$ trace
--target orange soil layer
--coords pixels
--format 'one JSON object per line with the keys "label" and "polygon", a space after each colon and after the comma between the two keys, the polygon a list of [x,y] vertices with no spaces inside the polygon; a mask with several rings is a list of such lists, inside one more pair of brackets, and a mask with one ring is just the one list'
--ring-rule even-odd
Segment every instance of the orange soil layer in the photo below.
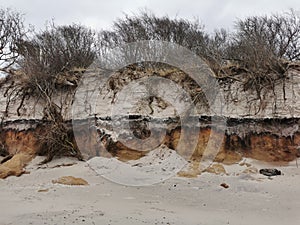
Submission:
{"label": "orange soil layer", "polygon": [[[225,164],[231,164],[241,160],[242,157],[247,157],[268,162],[286,162],[291,161],[300,156],[300,152],[297,148],[300,144],[300,133],[296,132],[293,137],[279,137],[275,135],[267,133],[265,134],[252,134],[247,136],[246,141],[235,135],[225,135],[223,138],[221,133],[217,132],[213,134],[220,137],[222,141],[220,150],[215,159],[215,161],[224,163]],[[80,146],[85,146],[83,154],[90,156],[101,156],[108,157],[113,156],[125,161],[132,159],[138,159],[147,153],[143,151],[136,151],[128,148],[119,142],[113,142],[108,139],[103,140],[102,143],[105,147],[101,147],[97,141],[97,134],[93,135],[85,135],[83,131],[77,143]],[[13,155],[17,153],[25,152],[29,154],[34,154],[40,152],[40,144],[37,139],[37,133],[41,132],[37,129],[33,129],[24,131],[18,131],[10,129],[3,132],[1,137],[2,141],[6,145],[8,154]],[[192,139],[194,135],[198,135],[198,144],[189,160],[197,161],[200,160],[207,146],[212,130],[208,127],[206,128],[201,128],[199,134],[188,134],[187,136]],[[166,135],[163,142],[167,146],[172,149],[176,149],[181,133],[180,128],[174,129]],[[187,141],[180,154],[184,156],[190,148],[189,143],[191,141]]]}

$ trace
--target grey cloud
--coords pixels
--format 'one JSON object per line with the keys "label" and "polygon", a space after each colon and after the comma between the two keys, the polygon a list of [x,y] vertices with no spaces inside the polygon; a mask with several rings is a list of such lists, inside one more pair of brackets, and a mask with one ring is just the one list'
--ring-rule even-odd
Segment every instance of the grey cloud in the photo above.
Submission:
{"label": "grey cloud", "polygon": [[207,30],[211,31],[215,28],[223,27],[228,28],[232,27],[234,21],[237,17],[242,18],[246,16],[268,14],[272,12],[279,12],[288,10],[290,8],[300,10],[300,4],[298,0],[287,0],[283,1],[267,0],[254,0],[250,1],[232,0],[202,0],[198,1],[192,0],[107,0],[84,0],[82,1],[76,0],[10,0],[0,0],[0,6],[5,7],[10,7],[19,11],[24,12],[27,23],[33,24],[36,28],[42,28],[47,20],[55,19],[56,23],[61,24],[69,24],[73,22],[87,25],[96,29],[109,28],[115,19],[122,16],[124,12],[130,14],[136,13],[140,10],[146,8],[158,15],[168,15],[171,17],[181,17],[187,19],[199,18],[206,26]]}

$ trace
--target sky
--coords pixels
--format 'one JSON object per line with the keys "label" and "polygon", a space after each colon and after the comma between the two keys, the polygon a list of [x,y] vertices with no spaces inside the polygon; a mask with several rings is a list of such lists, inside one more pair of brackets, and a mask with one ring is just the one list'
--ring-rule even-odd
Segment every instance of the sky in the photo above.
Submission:
{"label": "sky", "polygon": [[207,31],[211,32],[219,28],[232,29],[236,18],[243,18],[252,15],[262,15],[286,11],[292,8],[297,11],[300,11],[300,1],[298,0],[220,0],[79,0],[0,0],[0,7],[5,8],[9,7],[20,12],[24,13],[25,20],[26,24],[31,24],[37,29],[43,29],[47,21],[54,20],[57,25],[66,24],[79,23],[98,30],[105,29],[109,29],[117,18],[121,18],[126,14],[137,14],[139,11],[147,9],[159,16],[163,16],[167,15],[172,18],[182,18],[191,20],[198,19],[204,24]]}

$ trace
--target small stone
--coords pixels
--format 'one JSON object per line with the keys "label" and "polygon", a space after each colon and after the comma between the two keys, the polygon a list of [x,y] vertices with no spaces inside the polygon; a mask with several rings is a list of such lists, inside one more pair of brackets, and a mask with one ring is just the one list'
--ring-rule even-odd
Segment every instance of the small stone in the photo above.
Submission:
{"label": "small stone", "polygon": [[266,176],[270,176],[268,177],[273,176],[281,175],[281,171],[276,169],[261,169],[260,168],[259,173],[264,175]]}
{"label": "small stone", "polygon": [[229,188],[229,185],[225,183],[222,183],[220,186],[226,189]]}
{"label": "small stone", "polygon": [[48,189],[39,189],[38,192],[48,192],[50,190]]}

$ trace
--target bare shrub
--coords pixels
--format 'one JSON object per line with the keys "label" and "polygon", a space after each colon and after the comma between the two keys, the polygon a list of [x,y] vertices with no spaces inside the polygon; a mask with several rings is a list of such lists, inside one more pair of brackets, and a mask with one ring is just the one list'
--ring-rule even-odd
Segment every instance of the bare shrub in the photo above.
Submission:
{"label": "bare shrub", "polygon": [[20,49],[20,54],[24,57],[20,63],[25,73],[29,70],[30,74],[33,67],[38,73],[42,73],[47,76],[53,76],[63,72],[69,71],[75,68],[87,68],[94,60],[96,56],[94,45],[95,42],[94,37],[94,32],[90,29],[80,25],[56,26],[52,23],[43,32],[36,34],[31,40],[22,42]]}
{"label": "bare shrub", "polygon": [[187,48],[199,55],[204,56],[206,53],[206,44],[208,40],[208,35],[204,31],[203,26],[197,20],[193,22],[182,19],[171,19],[167,16],[162,17],[158,17],[149,12],[141,12],[140,14],[133,16],[125,15],[125,18],[117,20],[113,25],[113,29],[109,31],[104,30],[99,33],[98,40],[100,58],[104,56],[106,48],[112,48],[126,43],[130,43],[143,40],[150,40],[165,41],[178,44]]}
{"label": "bare shrub", "polygon": [[229,59],[228,56],[228,50],[231,43],[231,34],[227,31],[225,29],[221,29],[219,30],[215,30],[215,32],[211,35],[209,37],[206,48],[206,53],[205,57],[210,67],[216,75],[217,77],[221,77],[225,75],[227,76],[231,76],[231,74],[227,74],[223,69]]}
{"label": "bare shrub", "polygon": [[9,9],[0,9],[0,71],[7,73],[10,68],[16,61],[19,55],[18,48],[18,44],[24,37],[26,33],[24,25],[22,16],[20,13],[13,11]]}
{"label": "bare shrub", "polygon": [[244,90],[254,90],[257,94],[258,99],[263,100],[262,91],[265,90],[270,90],[274,92],[275,84],[281,82],[283,85],[283,95],[285,100],[285,81],[290,63],[300,59],[300,15],[292,10],[282,14],[275,14],[271,16],[253,16],[242,20],[238,20],[236,24],[236,31],[232,35],[225,51],[225,56],[230,62],[236,64],[235,68],[245,75],[244,86]]}
{"label": "bare shrub", "polygon": [[[300,59],[300,16],[293,11],[281,15],[265,16],[260,17],[256,16],[247,18],[244,20],[239,20],[236,25],[237,32],[234,37],[230,53],[232,58],[237,60],[244,64],[251,69],[256,70],[258,67],[273,70],[272,65],[276,67],[279,60],[286,60],[291,61]],[[282,70],[277,72],[283,72]]]}

